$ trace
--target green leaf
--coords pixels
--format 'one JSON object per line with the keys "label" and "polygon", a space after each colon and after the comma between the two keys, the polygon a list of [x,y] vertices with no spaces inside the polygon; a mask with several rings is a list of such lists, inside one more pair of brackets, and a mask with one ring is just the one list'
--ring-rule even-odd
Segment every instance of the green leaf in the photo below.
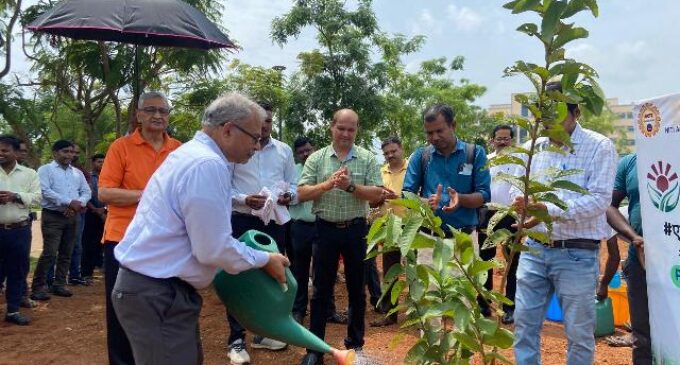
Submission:
{"label": "green leaf", "polygon": [[410,249],[412,250],[427,249],[431,249],[435,246],[435,241],[431,238],[425,235],[421,234],[417,234],[412,242]]}
{"label": "green leaf", "polygon": [[[556,48],[555,43],[553,43],[553,47],[554,49],[550,54],[548,58],[548,60],[549,64],[553,64],[557,62],[562,61],[565,59],[565,49],[563,48]],[[550,76],[554,76],[551,71],[550,73],[549,72]]]}
{"label": "green leaf", "polygon": [[489,352],[485,353],[485,359],[487,363],[492,363],[492,360],[495,359],[501,362],[509,365],[513,365],[514,363],[505,357],[501,354],[497,352]]}
{"label": "green leaf", "polygon": [[411,199],[404,199],[403,198],[399,199],[390,200],[390,205],[402,206],[411,209],[415,210],[419,209],[421,205],[420,205],[419,201],[418,201]]}
{"label": "green leaf", "polygon": [[460,332],[454,332],[453,336],[455,337],[457,341],[463,345],[464,347],[469,349],[475,352],[480,352],[481,350],[481,346],[474,337],[473,337],[466,333]]}
{"label": "green leaf", "polygon": [[512,347],[514,339],[513,333],[506,329],[501,327],[502,328],[496,328],[495,332],[489,337],[484,339],[485,344],[492,346],[496,346],[503,349],[507,349]]}
{"label": "green leaf", "polygon": [[418,234],[420,228],[424,220],[424,217],[420,215],[412,215],[407,217],[398,240],[398,245],[400,249],[402,256],[405,256],[407,252],[411,249],[412,244],[415,238]]}
{"label": "green leaf", "polygon": [[558,181],[553,181],[550,185],[552,188],[559,189],[567,190],[580,193],[584,195],[590,195],[590,192],[586,189],[570,181],[566,180],[556,180]]}
{"label": "green leaf", "polygon": [[532,230],[523,231],[525,232],[525,233],[528,237],[541,242],[546,243],[551,241],[551,240],[548,234],[544,232],[541,232]]}
{"label": "green leaf", "polygon": [[548,192],[550,193],[538,194],[536,195],[536,199],[537,201],[548,202],[553,204],[563,210],[566,210],[569,206],[555,194]]}
{"label": "green leaf", "polygon": [[[540,38],[547,44],[552,43],[552,39],[555,33],[556,29],[560,23],[561,17],[565,10],[567,6],[567,2],[562,0],[555,0],[550,2],[544,12],[541,25],[541,33]],[[559,48],[561,47],[554,46],[554,48]]]}
{"label": "green leaf", "polygon": [[412,299],[413,300],[417,302],[420,301],[428,288],[428,287],[418,280],[409,280],[409,290],[408,294]]}
{"label": "green leaf", "polygon": [[518,0],[512,1],[507,3],[502,6],[507,9],[512,9],[512,14],[516,14],[532,10],[536,10],[537,6],[540,4],[540,0]]}
{"label": "green leaf", "polygon": [[384,215],[375,220],[371,226],[367,235],[367,241],[370,242],[374,241],[374,238],[376,235],[384,225],[388,219],[388,215]]}
{"label": "green leaf", "polygon": [[487,162],[490,167],[509,164],[518,165],[526,168],[525,163],[523,159],[513,155],[507,154],[501,154],[503,155],[498,155]]}
{"label": "green leaf", "polygon": [[529,194],[533,194],[545,192],[549,192],[554,191],[554,188],[550,186],[544,184],[537,181],[536,181],[531,180],[529,184],[529,188],[528,192]]}
{"label": "green leaf", "polygon": [[390,298],[392,303],[396,303],[399,297],[402,292],[406,287],[406,282],[400,280],[400,281],[395,282],[391,292],[391,298]]}
{"label": "green leaf", "polygon": [[476,323],[479,328],[483,338],[489,336],[493,336],[496,332],[498,328],[498,325],[496,321],[491,319],[485,318],[478,318]]}
{"label": "green leaf", "polygon": [[402,274],[404,270],[401,264],[400,263],[396,263],[390,267],[383,277],[383,283],[390,283],[398,278],[398,276]]}
{"label": "green leaf", "polygon": [[467,265],[471,263],[475,256],[474,249],[471,247],[467,247],[463,252],[460,259],[463,265]]}
{"label": "green leaf", "polygon": [[496,268],[502,266],[498,262],[493,260],[485,261],[479,260],[475,261],[468,271],[469,275],[474,276],[482,272],[486,272],[491,269]]}
{"label": "green leaf", "polygon": [[507,229],[503,228],[504,229],[495,230],[490,234],[487,233],[487,238],[483,244],[483,249],[494,247],[499,245],[503,245],[504,243],[508,242],[513,238],[513,234]]}
{"label": "green leaf", "polygon": [[585,29],[580,27],[576,27],[560,32],[555,39],[552,46],[555,48],[561,48],[566,44],[576,39],[586,38],[589,36],[589,32]]}
{"label": "green leaf", "polygon": [[517,31],[524,33],[530,36],[535,36],[538,32],[538,25],[533,23],[527,23],[523,24],[517,28]]}

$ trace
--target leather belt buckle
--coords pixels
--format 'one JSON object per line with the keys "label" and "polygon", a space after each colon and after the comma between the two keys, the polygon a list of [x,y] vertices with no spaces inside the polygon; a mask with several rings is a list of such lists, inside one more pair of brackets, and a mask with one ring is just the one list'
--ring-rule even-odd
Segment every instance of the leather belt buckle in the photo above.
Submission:
{"label": "leather belt buckle", "polygon": [[342,229],[349,227],[349,226],[351,223],[351,221],[342,221],[344,222],[339,222],[335,223],[336,227],[339,228],[344,228]]}

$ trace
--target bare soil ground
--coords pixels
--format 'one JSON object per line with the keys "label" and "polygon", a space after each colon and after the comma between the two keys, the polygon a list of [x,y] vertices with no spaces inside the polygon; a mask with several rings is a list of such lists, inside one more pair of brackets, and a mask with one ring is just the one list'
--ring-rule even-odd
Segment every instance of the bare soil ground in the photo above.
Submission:
{"label": "bare soil ground", "polygon": [[[91,287],[71,287],[75,294],[72,298],[55,297],[32,310],[24,310],[34,319],[29,327],[17,327],[0,321],[0,364],[17,365],[42,365],[47,364],[74,365],[107,364],[105,323],[104,288],[102,277],[98,277]],[[204,305],[200,320],[206,365],[220,365],[229,363],[226,357],[226,339],[228,328],[225,317],[224,307],[211,289],[203,290]],[[365,351],[368,356],[379,360],[383,364],[402,364],[404,356],[417,337],[416,331],[405,332],[401,340],[394,340],[400,332],[397,326],[376,329],[367,326]],[[543,364],[564,364],[566,360],[566,341],[561,324],[545,322],[542,338]],[[253,365],[298,364],[305,351],[299,348],[289,348],[280,352],[249,349]],[[611,348],[598,338],[596,356],[596,364],[622,365],[631,363],[631,348]],[[342,347],[346,329],[343,325],[329,324],[326,337],[331,346]],[[347,300],[343,284],[338,284],[335,289],[338,308],[346,308]],[[40,228],[35,226],[33,254],[39,255]],[[368,311],[366,317],[367,323],[378,318],[379,314]],[[621,244],[621,254],[625,255],[625,246]],[[0,304],[4,310],[4,297],[1,297]],[[507,351],[505,355],[512,358],[512,351]],[[329,365],[333,360],[327,359]]]}

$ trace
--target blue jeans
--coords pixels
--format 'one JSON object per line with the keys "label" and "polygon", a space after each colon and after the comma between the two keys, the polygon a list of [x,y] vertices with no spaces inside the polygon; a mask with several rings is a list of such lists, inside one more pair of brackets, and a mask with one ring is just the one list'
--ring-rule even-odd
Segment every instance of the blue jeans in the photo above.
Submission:
{"label": "blue jeans", "polygon": [[520,365],[537,365],[541,363],[540,342],[540,333],[551,296],[555,291],[563,312],[565,329],[568,341],[567,365],[584,365],[593,364],[595,347],[594,331],[596,323],[595,298],[596,286],[599,273],[599,250],[548,248],[530,239],[526,242],[532,251],[521,253],[517,275],[517,290],[515,300],[515,335],[514,350],[516,363]]}

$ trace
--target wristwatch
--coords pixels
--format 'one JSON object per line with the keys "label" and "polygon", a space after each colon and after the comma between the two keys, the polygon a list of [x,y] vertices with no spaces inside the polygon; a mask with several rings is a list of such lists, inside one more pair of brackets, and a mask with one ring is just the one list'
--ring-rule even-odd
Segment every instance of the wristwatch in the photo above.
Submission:
{"label": "wristwatch", "polygon": [[353,193],[356,189],[356,187],[354,183],[350,183],[346,190],[345,191],[349,193]]}

